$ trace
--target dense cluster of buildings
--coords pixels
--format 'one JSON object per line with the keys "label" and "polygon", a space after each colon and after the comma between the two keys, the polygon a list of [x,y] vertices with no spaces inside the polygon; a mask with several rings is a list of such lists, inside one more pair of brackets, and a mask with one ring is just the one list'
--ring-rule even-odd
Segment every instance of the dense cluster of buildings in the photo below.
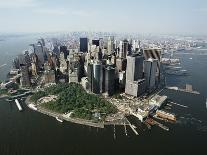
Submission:
{"label": "dense cluster of buildings", "polygon": [[[86,90],[96,94],[103,94],[109,96],[111,96],[119,92],[124,92],[129,95],[137,97],[143,94],[152,92],[154,90],[159,86],[161,78],[160,64],[161,56],[161,49],[157,48],[141,48],[141,42],[138,40],[127,39],[121,40],[117,40],[112,36],[102,38],[90,39],[86,37],[82,38],[78,41],[78,46],[54,45],[52,49],[47,47],[44,39],[39,39],[36,44],[31,44],[31,50],[17,56],[13,62],[13,68],[10,73],[12,75],[11,80],[14,82],[19,82],[22,87],[43,86],[50,83],[67,82],[72,83],[70,82],[80,83]],[[70,48],[72,47],[79,47],[77,48]]]}

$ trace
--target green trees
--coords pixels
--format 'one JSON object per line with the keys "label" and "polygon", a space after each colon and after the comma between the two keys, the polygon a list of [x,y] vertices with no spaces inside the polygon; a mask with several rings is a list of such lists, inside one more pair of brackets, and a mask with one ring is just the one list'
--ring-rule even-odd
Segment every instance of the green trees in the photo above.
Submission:
{"label": "green trees", "polygon": [[36,93],[31,96],[30,100],[34,102],[38,102],[36,101],[42,97],[46,96],[47,95],[44,91],[40,91]]}
{"label": "green trees", "polygon": [[100,97],[93,94],[89,94],[83,89],[81,85],[74,83],[72,83],[68,84],[60,84],[52,86],[48,88],[46,88],[45,92],[39,92],[35,94],[30,98],[35,101],[44,96],[51,95],[57,95],[58,97],[56,101],[52,101],[44,104],[42,106],[56,112],[64,113],[69,111],[73,111],[73,112],[72,116],[75,117],[87,119],[93,119],[93,116],[94,112],[97,112],[105,115],[116,112],[116,108],[110,103],[105,100],[100,98]]}

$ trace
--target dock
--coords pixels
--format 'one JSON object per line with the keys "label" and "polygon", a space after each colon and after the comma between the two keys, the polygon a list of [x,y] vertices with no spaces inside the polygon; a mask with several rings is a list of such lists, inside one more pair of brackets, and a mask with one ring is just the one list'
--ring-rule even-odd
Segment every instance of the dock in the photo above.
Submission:
{"label": "dock", "polygon": [[124,128],[126,137],[127,135],[127,131],[125,121],[124,123]]}
{"label": "dock", "polygon": [[132,130],[135,134],[135,135],[139,135],[135,128],[137,128],[135,126],[130,123],[128,119],[125,120],[129,123],[128,124]]}
{"label": "dock", "polygon": [[116,138],[116,134],[115,123],[114,126],[114,141]]}
{"label": "dock", "polygon": [[21,111],[23,110],[18,100],[19,99],[15,99],[15,102],[20,112]]}
{"label": "dock", "polygon": [[151,118],[148,118],[145,123],[148,124],[152,125],[156,125],[161,128],[167,131],[169,131],[169,128],[166,126],[158,122]]}
{"label": "dock", "polygon": [[193,94],[198,95],[201,93],[192,89],[192,85],[190,85],[186,84],[186,88],[185,89],[179,88],[175,86],[171,87],[166,87],[167,89],[172,90],[183,92],[189,93]]}
{"label": "dock", "polygon": [[174,102],[170,102],[170,103],[184,108],[188,108],[188,106],[182,105]]}

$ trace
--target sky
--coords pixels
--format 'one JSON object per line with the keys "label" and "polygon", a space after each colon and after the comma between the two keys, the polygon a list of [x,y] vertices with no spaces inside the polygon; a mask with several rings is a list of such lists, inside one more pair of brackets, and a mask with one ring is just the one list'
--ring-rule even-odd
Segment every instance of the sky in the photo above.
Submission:
{"label": "sky", "polygon": [[71,31],[92,31],[115,32],[127,32],[165,34],[192,34],[207,35],[207,0],[0,0],[0,32],[10,33],[17,32],[48,32]]}

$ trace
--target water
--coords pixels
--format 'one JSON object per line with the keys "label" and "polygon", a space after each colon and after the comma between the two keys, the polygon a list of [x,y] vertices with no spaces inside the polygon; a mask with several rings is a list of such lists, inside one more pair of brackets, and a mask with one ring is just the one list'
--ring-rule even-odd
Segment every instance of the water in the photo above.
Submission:
{"label": "water", "polygon": [[[2,100],[0,100],[0,155],[50,155],[81,154],[99,154],[103,155],[118,154],[157,154],[161,155],[168,154],[202,154],[206,152],[207,126],[207,110],[205,106],[205,99],[207,96],[207,80],[206,76],[207,60],[207,56],[195,55],[188,55],[178,54],[174,56],[181,58],[183,68],[188,70],[192,75],[185,77],[179,77],[171,76],[167,81],[169,85],[174,86],[172,85],[184,86],[185,83],[189,83],[193,85],[194,89],[199,91],[202,95],[194,95],[185,93],[170,91],[162,92],[169,96],[174,102],[188,106],[190,108],[184,108],[174,105],[170,111],[178,114],[178,122],[175,124],[166,123],[164,124],[170,128],[169,132],[163,130],[158,127],[153,127],[152,130],[144,130],[147,128],[138,127],[137,130],[140,135],[136,137],[131,129],[127,127],[128,136],[125,135],[124,126],[120,127],[116,126],[116,140],[114,140],[114,126],[109,126],[103,129],[99,129],[87,127],[66,122],[62,124],[57,121],[53,118],[35,112],[30,110],[22,103],[24,110],[23,112],[19,112],[14,102],[9,103]],[[24,37],[17,40],[11,39],[0,43],[0,64],[6,63],[9,65],[11,60],[15,55],[28,47],[28,44],[34,42],[35,37]],[[0,78],[3,79],[6,77],[6,71],[11,67],[7,65],[1,72]],[[133,124],[139,125],[138,120],[131,118]],[[18,48],[14,45],[18,44]],[[192,57],[192,60],[188,59]]]}

